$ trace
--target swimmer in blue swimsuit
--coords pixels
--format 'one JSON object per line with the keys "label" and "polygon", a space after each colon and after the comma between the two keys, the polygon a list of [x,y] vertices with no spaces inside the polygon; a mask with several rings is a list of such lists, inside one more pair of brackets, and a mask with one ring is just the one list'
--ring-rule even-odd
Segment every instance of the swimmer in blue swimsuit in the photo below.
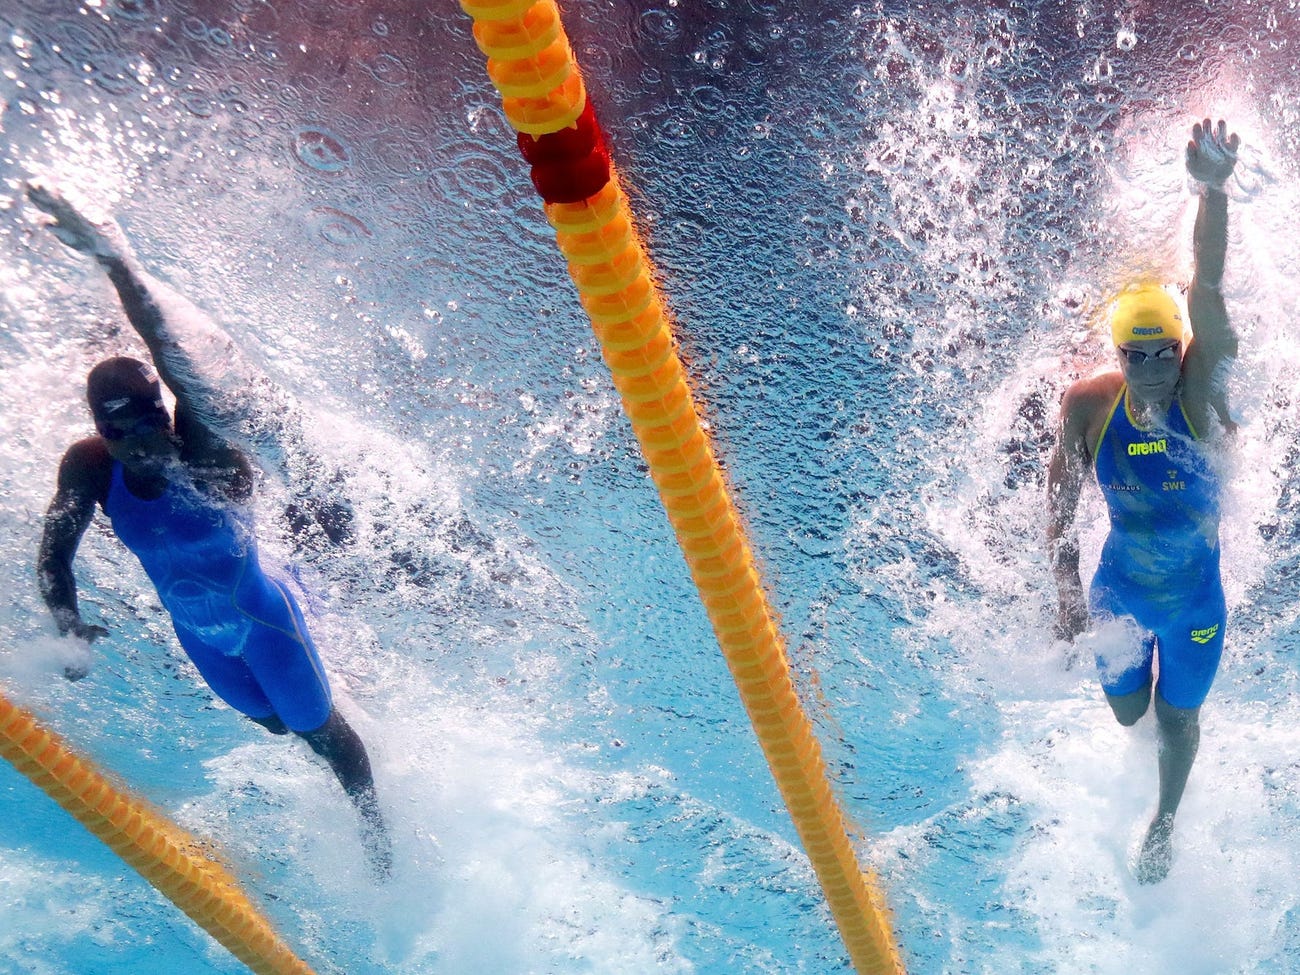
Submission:
{"label": "swimmer in blue swimsuit", "polygon": [[[55,220],[50,228],[70,247],[92,255],[106,270],[133,325],[149,347],[176,402],[174,417],[166,410],[158,375],[149,363],[121,356],[97,364],[87,377],[87,399],[98,435],[78,441],[66,451],[59,469],[56,493],[47,513],[38,563],[39,587],[60,631],[93,642],[108,631],[81,619],[72,562],[97,505],[106,513],[117,536],[138,558],[170,616],[178,640],[212,690],[229,705],[275,734],[295,733],[326,761],[363,818],[367,854],[381,876],[392,868],[389,840],[377,800],[369,758],[359,737],[334,706],[325,671],[296,600],[282,580],[262,570],[249,510],[253,489],[253,472],[244,454],[202,419],[204,408],[193,398],[165,340],[164,312],[115,224],[93,224],[55,193],[37,189],[28,195]],[[69,679],[79,679],[86,671],[70,668]]]}
{"label": "swimmer in blue swimsuit", "polygon": [[[1220,287],[1227,255],[1227,198],[1223,188],[1235,165],[1239,138],[1208,119],[1194,126],[1186,155],[1187,171],[1202,189],[1193,237],[1194,275],[1186,298],[1191,329],[1186,329],[1177,302],[1160,287],[1148,285],[1125,290],[1116,301],[1110,321],[1120,369],[1073,383],[1063,398],[1059,434],[1048,472],[1049,552],[1059,594],[1058,636],[1071,641],[1094,621],[1127,620],[1138,632],[1138,647],[1121,659],[1098,659],[1102,688],[1118,722],[1134,725],[1154,702],[1159,741],[1157,810],[1145,834],[1135,870],[1140,882],[1158,883],[1171,869],[1173,823],[1199,746],[1199,710],[1211,686],[1223,648],[1227,612],[1220,578],[1218,484],[1212,447],[1215,436],[1231,429],[1223,375],[1238,351]],[[1080,576],[1078,543],[1071,530],[1088,471],[1094,472],[1107,506],[1110,529],[1086,600]]]}

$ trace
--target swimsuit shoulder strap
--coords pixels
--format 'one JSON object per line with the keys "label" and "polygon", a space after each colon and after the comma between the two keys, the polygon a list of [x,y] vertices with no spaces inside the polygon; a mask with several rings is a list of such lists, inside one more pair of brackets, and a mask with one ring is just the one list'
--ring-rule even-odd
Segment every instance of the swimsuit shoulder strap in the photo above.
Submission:
{"label": "swimsuit shoulder strap", "polygon": [[1099,450],[1101,445],[1105,440],[1106,436],[1110,429],[1112,422],[1121,403],[1126,403],[1127,384],[1121,384],[1114,400],[1112,403],[1097,439],[1095,454]]}
{"label": "swimsuit shoulder strap", "polygon": [[[1180,396],[1176,398],[1175,405],[1177,412],[1182,418],[1191,436],[1194,440],[1200,440],[1202,439],[1195,427]],[[1175,412],[1171,408],[1171,415]]]}

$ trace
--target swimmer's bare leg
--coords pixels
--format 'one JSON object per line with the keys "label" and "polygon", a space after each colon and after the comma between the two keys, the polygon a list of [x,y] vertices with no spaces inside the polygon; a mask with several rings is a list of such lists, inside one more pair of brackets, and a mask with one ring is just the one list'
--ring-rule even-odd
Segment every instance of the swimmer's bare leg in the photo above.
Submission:
{"label": "swimmer's bare leg", "polygon": [[1143,688],[1125,695],[1106,695],[1107,702],[1119,723],[1126,727],[1131,727],[1147,712],[1152,696],[1152,686],[1149,681]]}
{"label": "swimmer's bare leg", "polygon": [[1156,693],[1155,704],[1158,732],[1159,802],[1156,814],[1148,828],[1138,859],[1136,873],[1140,883],[1158,883],[1166,877],[1172,862],[1172,837],[1174,822],[1199,745],[1199,708],[1183,709],[1172,707]]}
{"label": "swimmer's bare leg", "polygon": [[373,868],[382,879],[391,876],[392,862],[391,841],[378,803],[370,761],[361,739],[336,709],[332,709],[326,723],[312,732],[296,732],[328,763],[365,823],[362,837]]}

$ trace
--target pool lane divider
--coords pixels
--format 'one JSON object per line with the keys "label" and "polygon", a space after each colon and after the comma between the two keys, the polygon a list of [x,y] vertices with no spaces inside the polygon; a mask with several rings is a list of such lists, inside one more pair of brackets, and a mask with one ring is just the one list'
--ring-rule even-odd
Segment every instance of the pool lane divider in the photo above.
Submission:
{"label": "pool lane divider", "polygon": [[756,569],[752,551],[701,422],[675,347],[665,308],[566,35],[554,0],[459,0],[474,22],[473,32],[524,157],[597,338],[769,766],[819,880],[854,967],[862,975],[900,975],[904,970],[875,874],[859,865],[812,726],[797,698],[783,642]]}
{"label": "pool lane divider", "polygon": [[257,975],[313,975],[312,969],[291,951],[240,888],[232,874],[202,851],[200,841],[158,812],[109,782],[88,759],[76,755],[57,734],[42,727],[32,714],[0,693],[0,754],[172,902]]}

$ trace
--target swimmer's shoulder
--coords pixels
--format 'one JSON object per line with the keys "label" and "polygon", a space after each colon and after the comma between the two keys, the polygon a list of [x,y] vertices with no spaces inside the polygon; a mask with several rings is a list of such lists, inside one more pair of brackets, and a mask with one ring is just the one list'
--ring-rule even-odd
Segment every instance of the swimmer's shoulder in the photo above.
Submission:
{"label": "swimmer's shoulder", "polygon": [[254,475],[252,466],[246,455],[226,438],[198,420],[182,405],[178,405],[174,420],[175,433],[180,442],[180,456],[196,483],[230,501],[240,504],[249,501],[253,495]]}
{"label": "swimmer's shoulder", "polygon": [[60,493],[69,493],[97,502],[102,506],[106,503],[112,475],[112,459],[102,438],[97,435],[74,442],[65,452],[58,471],[58,489]]}
{"label": "swimmer's shoulder", "polygon": [[1062,399],[1061,410],[1062,426],[1067,440],[1072,440],[1087,452],[1087,456],[1093,456],[1107,420],[1124,384],[1121,372],[1112,371],[1078,380],[1068,388]]}
{"label": "swimmer's shoulder", "polygon": [[1123,386],[1123,377],[1119,371],[1112,371],[1074,381],[1066,391],[1062,399],[1062,414],[1067,418],[1091,418],[1100,413],[1103,419],[1109,413]]}

